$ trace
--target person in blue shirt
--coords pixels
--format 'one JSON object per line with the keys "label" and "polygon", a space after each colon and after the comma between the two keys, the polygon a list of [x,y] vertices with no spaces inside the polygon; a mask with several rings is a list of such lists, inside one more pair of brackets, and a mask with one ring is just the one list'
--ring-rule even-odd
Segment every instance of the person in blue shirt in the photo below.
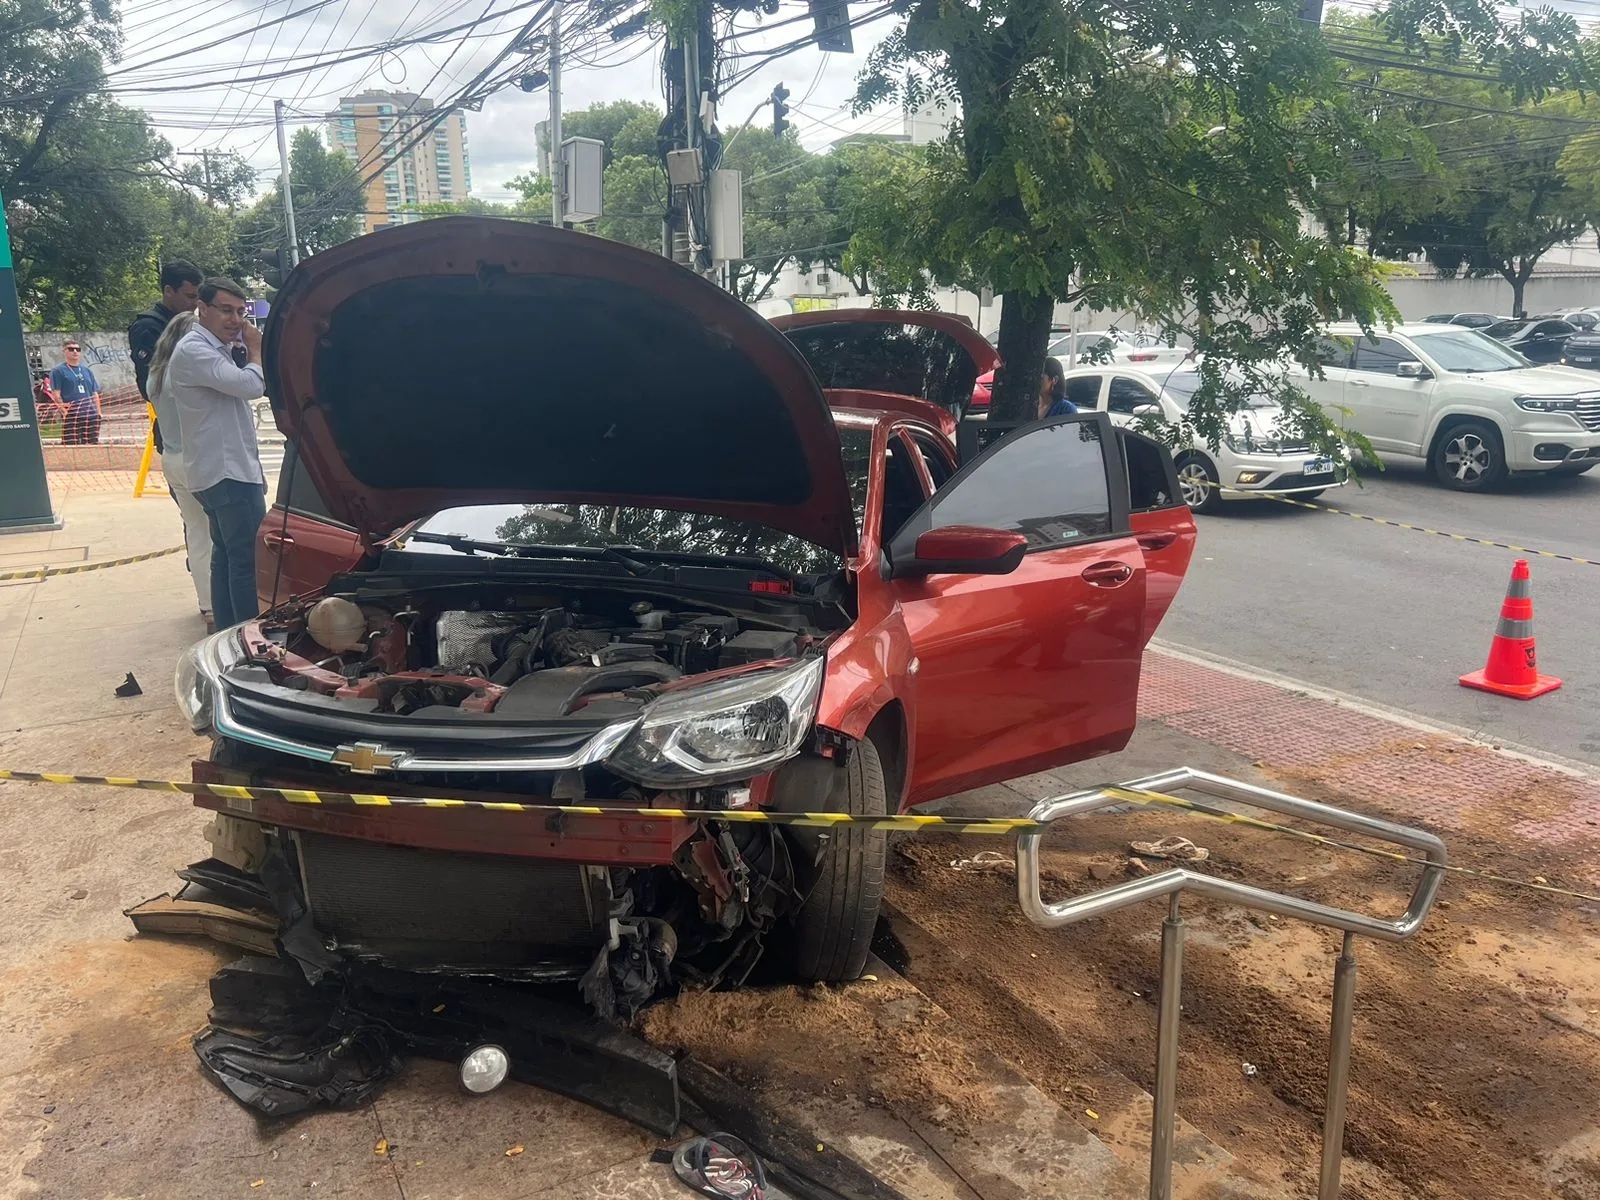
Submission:
{"label": "person in blue shirt", "polygon": [[1040,420],[1078,413],[1078,407],[1066,397],[1063,366],[1057,357],[1047,357],[1041,379],[1038,414]]}
{"label": "person in blue shirt", "polygon": [[81,345],[75,340],[69,340],[64,347],[65,362],[55,367],[50,374],[51,387],[67,410],[63,430],[63,444],[98,444],[101,423],[101,398],[99,386],[91,369],[81,364]]}

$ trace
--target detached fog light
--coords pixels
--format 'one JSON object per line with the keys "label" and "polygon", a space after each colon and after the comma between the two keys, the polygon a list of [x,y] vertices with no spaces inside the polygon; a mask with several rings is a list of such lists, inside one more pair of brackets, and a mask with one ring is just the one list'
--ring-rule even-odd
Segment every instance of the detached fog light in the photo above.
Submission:
{"label": "detached fog light", "polygon": [[1238,475],[1236,483],[1243,485],[1256,484],[1267,478],[1270,472],[1256,470],[1258,471],[1241,471]]}
{"label": "detached fog light", "polygon": [[462,1085],[467,1092],[480,1095],[488,1093],[502,1084],[508,1076],[510,1063],[508,1054],[498,1045],[486,1044],[474,1048],[465,1055],[460,1064],[459,1073]]}

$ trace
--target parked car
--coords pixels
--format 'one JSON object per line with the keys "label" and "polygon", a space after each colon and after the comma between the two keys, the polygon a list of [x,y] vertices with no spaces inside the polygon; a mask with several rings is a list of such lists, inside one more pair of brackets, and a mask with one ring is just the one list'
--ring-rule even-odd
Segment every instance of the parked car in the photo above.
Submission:
{"label": "parked car", "polygon": [[1550,319],[1513,319],[1497,323],[1482,330],[1484,334],[1516,351],[1531,363],[1549,364],[1559,362],[1568,338],[1577,332],[1576,327],[1562,320]]}
{"label": "parked car", "polygon": [[1568,338],[1563,348],[1561,364],[1585,371],[1593,371],[1600,370],[1600,328],[1587,332],[1581,331]]}
{"label": "parked car", "polygon": [[1600,463],[1600,391],[1591,375],[1563,366],[1534,366],[1513,350],[1477,331],[1421,323],[1400,326],[1370,339],[1354,324],[1334,325],[1322,348],[1324,376],[1302,381],[1309,394],[1352,429],[1365,435],[1380,454],[1424,458],[1437,481],[1468,492],[1489,488],[1517,472],[1583,473]]}
{"label": "parked car", "polygon": [[1600,325],[1600,316],[1593,311],[1585,309],[1579,309],[1537,314],[1527,318],[1534,321],[1553,320],[1565,321],[1582,332],[1590,332]]}
{"label": "parked car", "polygon": [[[1265,395],[1252,398],[1249,408],[1233,416],[1221,444],[1214,449],[1197,439],[1176,451],[1175,460],[1182,498],[1193,512],[1217,512],[1227,500],[1277,495],[1309,500],[1346,481],[1346,473],[1329,457],[1316,455],[1308,443],[1284,436],[1278,428],[1279,401]],[[1114,423],[1133,428],[1149,417],[1174,425],[1180,424],[1201,384],[1200,371],[1191,368],[1152,373],[1119,367],[1110,369],[1081,368],[1065,373],[1068,396],[1083,411],[1107,411]]]}
{"label": "parked car", "polygon": [[1458,325],[1470,328],[1485,329],[1506,319],[1492,314],[1477,312],[1467,312],[1465,313],[1451,313],[1433,314],[1423,319],[1425,323]]}
{"label": "parked car", "polygon": [[[1185,347],[1167,345],[1155,335],[1147,332],[1129,333],[1115,329],[1100,331],[1080,331],[1076,335],[1053,328],[1051,342],[1047,345],[1046,355],[1060,360],[1065,367],[1090,363],[1125,363],[1155,366],[1179,364],[1191,358],[1193,352]],[[973,409],[986,410],[992,399],[994,371],[990,370],[979,376],[970,401]]]}
{"label": "parked car", "polygon": [[[178,702],[195,730],[215,738],[195,777],[213,783],[581,804],[596,811],[545,821],[462,807],[340,806],[206,798],[216,859],[277,908],[285,950],[320,975],[361,964],[575,982],[597,1010],[626,1015],[675,982],[740,984],[761,957],[799,979],[849,980],[863,969],[882,891],[885,834],[606,813],[643,807],[884,813],[1124,747],[1134,727],[1141,658],[1187,567],[1195,533],[1166,450],[1094,413],[1031,424],[959,463],[942,409],[890,389],[905,361],[870,372],[871,336],[839,338],[835,321],[782,333],[719,288],[657,255],[561,229],[463,216],[382,231],[307,259],[285,280],[266,334],[265,367],[276,418],[328,514],[359,539],[360,561],[315,590],[196,645],[179,666]],[[544,367],[506,394],[501,347],[514,342]],[[879,339],[940,323],[936,314],[859,318]],[[850,377],[831,408],[817,375]],[[297,576],[298,543],[278,545],[284,576]],[[462,390],[504,402],[442,408]],[[409,355],[373,355],[376,344],[410,346]]]}

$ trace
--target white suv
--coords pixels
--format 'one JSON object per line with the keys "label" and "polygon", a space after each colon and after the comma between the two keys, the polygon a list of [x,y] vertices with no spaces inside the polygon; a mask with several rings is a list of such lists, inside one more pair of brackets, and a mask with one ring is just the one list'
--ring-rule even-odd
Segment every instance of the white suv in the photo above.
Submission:
{"label": "white suv", "polygon": [[1348,428],[1365,435],[1379,453],[1425,459],[1436,479],[1450,487],[1471,492],[1492,487],[1512,472],[1582,473],[1600,464],[1600,389],[1593,373],[1560,366],[1534,366],[1516,352],[1474,330],[1424,323],[1402,325],[1369,339],[1354,323],[1333,326],[1323,344],[1324,378],[1299,381],[1311,397]]}

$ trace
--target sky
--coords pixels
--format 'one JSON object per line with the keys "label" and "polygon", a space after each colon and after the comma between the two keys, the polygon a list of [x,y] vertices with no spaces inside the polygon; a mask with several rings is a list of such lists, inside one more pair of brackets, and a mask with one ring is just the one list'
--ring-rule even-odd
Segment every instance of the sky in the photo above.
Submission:
{"label": "sky", "polygon": [[[145,109],[160,133],[182,153],[237,151],[258,171],[258,190],[269,188],[279,171],[272,119],[274,99],[284,99],[293,125],[322,129],[321,115],[337,106],[340,97],[368,89],[417,91],[438,102],[455,92],[498,55],[540,6],[523,0],[308,0],[226,0],[216,7],[198,7],[183,0],[121,0],[125,47],[109,83],[120,102]],[[903,121],[898,107],[853,117],[848,104],[866,54],[895,20],[887,15],[854,31],[855,53],[821,53],[812,45],[762,64],[748,56],[792,41],[811,30],[804,0],[784,0],[776,16],[739,15],[735,69],[753,68],[722,97],[717,123],[726,133],[738,127],[780,82],[790,89],[790,118],[803,144],[817,150],[850,132],[898,132]],[[512,198],[504,182],[535,167],[535,126],[549,116],[548,88],[529,93],[507,86],[466,117],[475,197],[493,201]],[[600,36],[563,58],[561,101],[566,112],[621,98],[662,103],[661,41],[641,36],[619,46]],[[406,46],[342,63],[329,61],[431,30],[442,33],[436,44]],[[442,31],[478,20],[489,14],[467,37]],[[852,18],[870,16],[881,3],[853,5]],[[254,80],[286,69],[297,73],[275,80]],[[584,11],[580,4],[567,4],[568,22]],[[771,122],[769,107],[755,115],[756,123]]]}

